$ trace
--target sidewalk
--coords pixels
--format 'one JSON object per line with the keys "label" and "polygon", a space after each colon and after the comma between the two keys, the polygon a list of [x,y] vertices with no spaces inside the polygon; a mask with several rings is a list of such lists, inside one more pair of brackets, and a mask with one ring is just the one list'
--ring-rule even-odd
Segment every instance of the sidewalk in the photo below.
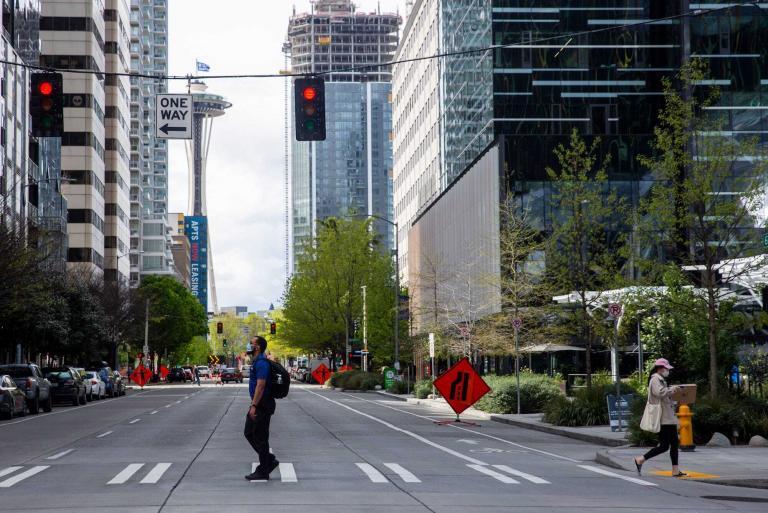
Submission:
{"label": "sidewalk", "polygon": [[[697,447],[694,452],[680,452],[680,469],[691,476],[685,479],[735,486],[768,489],[768,448],[738,446],[723,448]],[[604,465],[619,469],[636,472],[632,458],[644,453],[648,448],[633,447],[635,448],[623,448],[603,449],[598,451],[596,461]],[[643,475],[671,475],[671,469],[668,454],[663,454],[645,463],[643,467]]]}
{"label": "sidewalk", "polygon": [[[547,433],[554,434],[609,447],[616,447],[628,445],[625,432],[612,432],[608,426],[579,427],[570,427],[556,426],[540,421],[543,415],[539,413],[518,415],[512,414],[491,414],[470,407],[466,413],[483,419]],[[407,403],[424,405],[449,412],[453,412],[444,399],[418,399],[408,398]]]}

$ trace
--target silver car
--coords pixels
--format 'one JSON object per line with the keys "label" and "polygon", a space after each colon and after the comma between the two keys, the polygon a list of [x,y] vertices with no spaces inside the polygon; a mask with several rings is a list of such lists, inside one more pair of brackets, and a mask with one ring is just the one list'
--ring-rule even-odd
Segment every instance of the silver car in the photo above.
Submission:
{"label": "silver car", "polygon": [[87,387],[91,387],[89,393],[89,389],[86,389],[86,394],[90,393],[90,398],[99,400],[106,397],[106,385],[97,371],[83,371],[83,379],[87,386]]}

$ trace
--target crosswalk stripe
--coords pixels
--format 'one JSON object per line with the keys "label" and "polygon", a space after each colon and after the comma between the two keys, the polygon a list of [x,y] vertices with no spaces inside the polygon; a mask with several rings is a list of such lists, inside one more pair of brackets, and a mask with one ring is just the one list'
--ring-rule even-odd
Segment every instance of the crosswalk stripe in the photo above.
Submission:
{"label": "crosswalk stripe", "polygon": [[367,463],[355,463],[369,478],[372,482],[377,483],[387,483],[388,481],[385,476],[374,467]]}
{"label": "crosswalk stripe", "polygon": [[64,451],[46,458],[48,460],[56,460],[74,451],[74,449],[69,449]]}
{"label": "crosswalk stripe", "polygon": [[409,483],[420,483],[421,481],[412,473],[400,465],[395,463],[383,463],[386,467],[398,474],[398,475],[404,482]]}
{"label": "crosswalk stripe", "polygon": [[49,468],[49,466],[35,466],[26,471],[9,478],[4,481],[0,482],[0,488],[8,488],[16,484]]}
{"label": "crosswalk stripe", "polygon": [[293,464],[289,463],[280,463],[279,468],[280,473],[282,482],[298,482],[295,470]]}
{"label": "crosswalk stripe", "polygon": [[635,478],[618,474],[604,469],[588,465],[579,465],[579,467],[596,473],[610,477],[621,479],[627,481],[644,486],[658,486],[654,483]]}
{"label": "crosswalk stripe", "polygon": [[129,424],[133,424],[138,422],[142,419],[135,419],[131,421],[130,420]]}
{"label": "crosswalk stripe", "polygon": [[158,410],[157,410],[150,412],[149,415],[153,415],[158,413]]}
{"label": "crosswalk stripe", "polygon": [[156,484],[166,471],[171,467],[172,463],[159,463],[139,482],[142,484]]}
{"label": "crosswalk stripe", "polygon": [[492,477],[506,484],[519,484],[519,482],[505,475],[501,474],[482,465],[468,464],[467,466],[477,471]]}
{"label": "crosswalk stripe", "polygon": [[95,438],[102,438],[109,435],[113,433],[113,431],[108,431],[96,436],[98,437]]}
{"label": "crosswalk stripe", "polygon": [[21,466],[14,466],[6,468],[0,471],[0,477],[13,473],[22,468]]}
{"label": "crosswalk stripe", "polygon": [[529,481],[536,484],[552,484],[548,481],[538,477],[512,468],[506,465],[492,465],[497,469],[507,473],[515,476],[520,477]]}
{"label": "crosswalk stripe", "polygon": [[123,484],[134,475],[137,471],[141,469],[144,465],[143,463],[133,463],[135,464],[130,464],[118,474],[111,480],[106,484]]}

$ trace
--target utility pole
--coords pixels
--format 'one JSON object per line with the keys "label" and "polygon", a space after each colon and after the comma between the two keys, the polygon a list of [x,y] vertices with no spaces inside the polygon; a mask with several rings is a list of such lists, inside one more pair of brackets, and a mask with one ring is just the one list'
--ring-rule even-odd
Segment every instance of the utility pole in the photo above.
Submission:
{"label": "utility pole", "polygon": [[394,366],[398,374],[400,370],[399,349],[399,327],[400,305],[400,283],[399,260],[399,232],[398,225],[395,221],[394,225],[395,231],[395,265],[396,279],[395,302],[395,316],[394,351]]}
{"label": "utility pole", "polygon": [[146,362],[144,363],[148,366],[149,364],[148,359],[149,361],[148,332],[149,328],[148,324],[149,312],[149,300],[147,298],[145,306],[145,327],[144,342],[143,351]]}
{"label": "utility pole", "polygon": [[366,285],[361,286],[362,291],[363,307],[363,341],[362,362],[363,371],[366,372],[368,371],[368,357],[367,334],[367,316],[366,293]]}

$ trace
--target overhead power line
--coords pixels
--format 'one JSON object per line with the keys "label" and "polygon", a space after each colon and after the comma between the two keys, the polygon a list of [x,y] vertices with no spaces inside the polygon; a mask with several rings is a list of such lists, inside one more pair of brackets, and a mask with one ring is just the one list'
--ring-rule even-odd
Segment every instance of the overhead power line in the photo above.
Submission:
{"label": "overhead power line", "polygon": [[400,64],[451,57],[479,54],[495,50],[555,42],[565,40],[558,50],[558,56],[576,38],[595,34],[632,29],[661,22],[698,17],[742,7],[752,6],[761,9],[761,1],[753,0],[747,2],[730,4],[706,9],[699,9],[665,17],[643,20],[635,22],[564,34],[560,34],[534,40],[441,53],[431,55],[349,67],[320,72],[298,73],[229,74],[217,75],[170,75],[123,72],[103,72],[95,70],[47,67],[0,59],[0,64],[19,67],[37,71],[85,74],[104,76],[121,76],[160,80],[181,80],[185,81],[207,79],[251,79],[323,76],[327,75],[370,71],[376,69]]}

